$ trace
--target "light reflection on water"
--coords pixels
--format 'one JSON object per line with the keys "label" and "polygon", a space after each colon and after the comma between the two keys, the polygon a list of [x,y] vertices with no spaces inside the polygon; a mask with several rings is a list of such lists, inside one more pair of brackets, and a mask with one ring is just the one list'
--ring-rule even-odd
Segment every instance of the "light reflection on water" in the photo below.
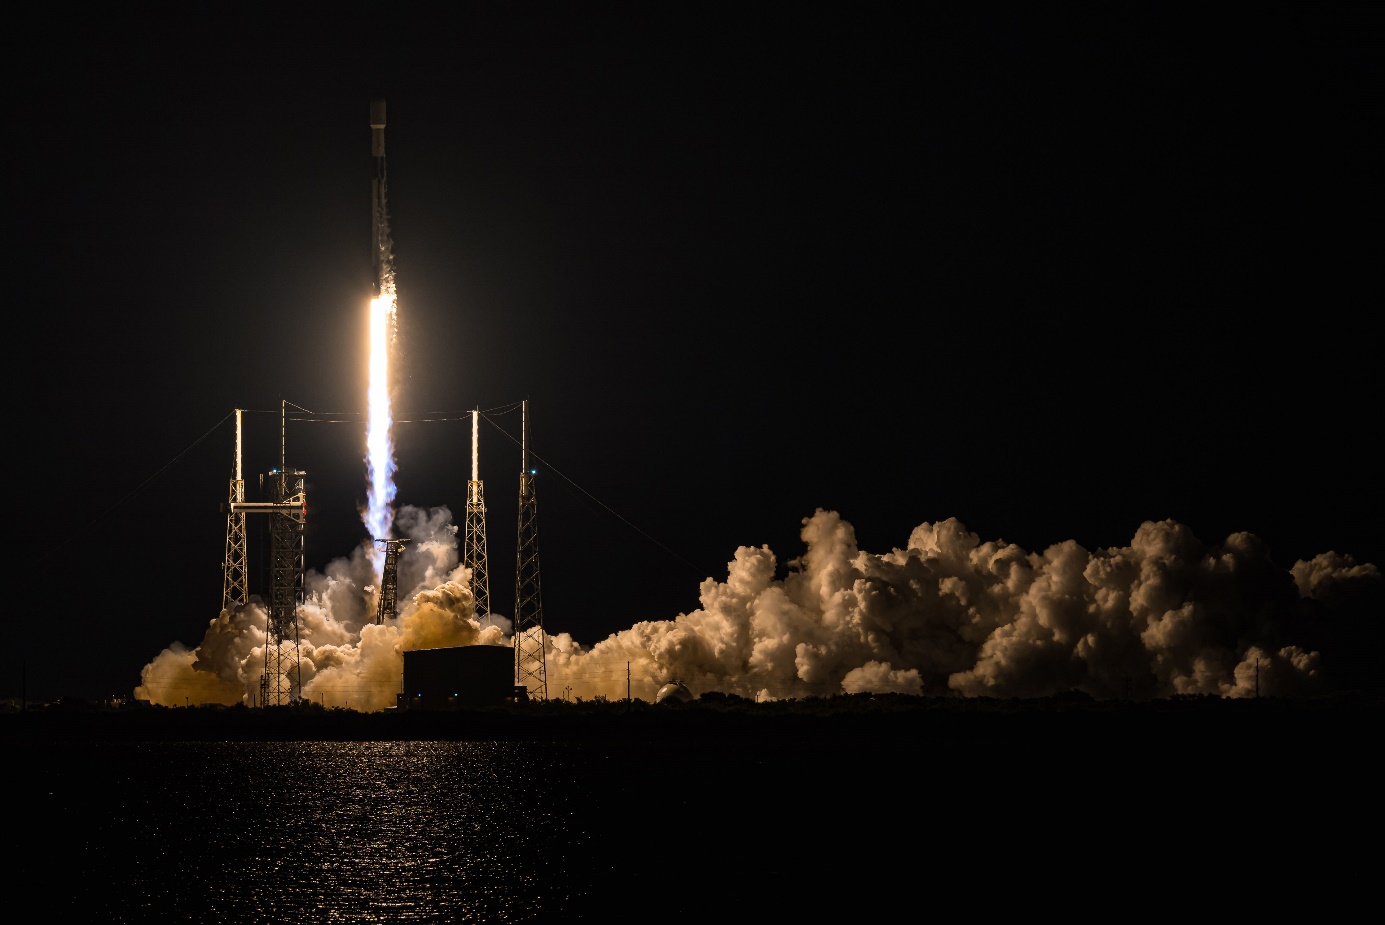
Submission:
{"label": "light reflection on water", "polygon": [[97,912],[105,922],[215,921],[503,922],[583,918],[593,899],[587,861],[572,863],[597,849],[598,829],[579,817],[592,812],[590,786],[582,786],[570,746],[530,742],[174,742],[56,744],[28,757],[37,775],[31,785],[53,847],[87,874],[58,902]]}
{"label": "light reflection on water", "polygon": [[[1187,826],[1225,815],[1226,769],[1238,767],[1246,735],[1109,736],[1076,725],[1067,736],[904,728],[884,738],[856,737],[818,725],[805,735],[701,736],[622,736],[503,741],[245,742],[14,740],[0,765],[0,790],[9,798],[10,865],[4,868],[7,908],[79,923],[216,923],[621,922],[835,921],[844,907],[870,920],[937,915],[940,909],[971,908],[987,919],[1023,919],[1067,896],[1053,887],[1075,876],[1112,894],[1142,896],[1149,921],[1177,920],[1205,899],[1205,877],[1166,876],[1152,901],[1147,878],[1184,854]],[[1353,832],[1379,818],[1370,735],[1354,735],[1307,750],[1291,735],[1248,785],[1261,787],[1259,802],[1292,797],[1311,810],[1276,819],[1284,844],[1318,844],[1326,831]],[[1342,845],[1320,853],[1335,869],[1295,868],[1302,895],[1318,902],[1345,880],[1371,884],[1370,855]],[[1243,872],[1242,880],[1264,867],[1260,853],[1242,851]]]}

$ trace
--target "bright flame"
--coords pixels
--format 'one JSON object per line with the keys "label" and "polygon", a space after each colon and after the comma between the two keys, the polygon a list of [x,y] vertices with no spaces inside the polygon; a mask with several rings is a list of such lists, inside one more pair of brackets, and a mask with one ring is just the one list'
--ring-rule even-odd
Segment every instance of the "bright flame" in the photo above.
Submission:
{"label": "bright flame", "polygon": [[[388,380],[389,372],[388,354],[396,313],[396,298],[392,288],[388,288],[372,300],[370,311],[370,344],[368,400],[369,416],[367,436],[368,502],[364,517],[365,524],[372,539],[389,539],[394,518],[392,505],[396,490],[393,477],[396,467],[393,451],[391,406]],[[385,550],[372,542],[372,551],[377,579],[382,575]]]}

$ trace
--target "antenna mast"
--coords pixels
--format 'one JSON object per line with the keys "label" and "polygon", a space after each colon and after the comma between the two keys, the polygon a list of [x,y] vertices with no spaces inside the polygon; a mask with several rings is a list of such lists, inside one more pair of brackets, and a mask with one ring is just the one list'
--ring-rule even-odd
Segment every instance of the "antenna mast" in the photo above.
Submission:
{"label": "antenna mast", "polygon": [[530,468],[528,459],[529,421],[526,398],[522,403],[522,467],[520,475],[514,637],[515,659],[515,685],[525,687],[530,698],[547,699],[545,642],[542,612],[537,529],[536,470]]}

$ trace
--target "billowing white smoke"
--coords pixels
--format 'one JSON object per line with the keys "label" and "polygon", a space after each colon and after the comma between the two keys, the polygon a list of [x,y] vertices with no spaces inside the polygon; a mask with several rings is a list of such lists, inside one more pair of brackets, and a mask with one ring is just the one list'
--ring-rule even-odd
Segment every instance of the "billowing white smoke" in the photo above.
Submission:
{"label": "billowing white smoke", "polygon": [[575,693],[623,698],[628,663],[632,696],[651,700],[661,682],[676,677],[697,694],[710,689],[760,699],[863,692],[1031,698],[1079,689],[1095,697],[1164,697],[1177,694],[1250,695],[1295,695],[1310,692],[1320,681],[1322,653],[1304,649],[1286,634],[1300,621],[1300,597],[1317,596],[1346,581],[1381,586],[1379,569],[1328,553],[1285,573],[1271,563],[1266,547],[1253,535],[1236,533],[1214,548],[1202,545],[1185,526],[1169,521],[1144,523],[1128,546],[1091,552],[1069,540],[1035,554],[1002,542],[982,542],[954,518],[915,528],[906,547],[878,555],[857,549],[853,527],[834,512],[819,511],[803,522],[804,555],[790,562],[787,577],[776,581],[776,556],[768,547],[738,549],[724,581],[703,581],[700,608],[671,620],[638,623],[587,649],[560,633],[546,662],[550,679],[566,676]]}
{"label": "billowing white smoke", "polygon": [[[376,625],[373,551],[363,544],[347,558],[332,561],[323,574],[308,573],[305,583],[305,602],[298,610],[301,696],[326,706],[373,712],[394,705],[402,688],[403,650],[478,644],[508,644],[509,621],[493,615],[484,628],[476,622],[467,569],[458,565],[457,530],[446,507],[427,511],[405,505],[395,518],[395,525],[408,540],[399,561],[398,588],[410,590],[399,617]],[[143,668],[135,696],[161,705],[254,703],[264,664],[266,607],[255,601],[230,608],[211,621],[201,643],[193,650],[176,642]]]}
{"label": "billowing white smoke", "polygon": [[[549,696],[653,700],[661,685],[678,678],[697,695],[711,690],[763,700],[862,692],[1033,698],[1079,689],[1095,697],[1165,697],[1178,694],[1301,696],[1323,689],[1332,670],[1322,649],[1340,630],[1316,604],[1381,593],[1378,567],[1330,552],[1281,570],[1255,535],[1237,533],[1209,547],[1176,521],[1145,522],[1128,546],[1090,551],[1069,540],[1036,554],[1000,541],[983,542],[954,518],[916,527],[904,547],[881,554],[858,550],[853,527],[836,513],[821,510],[803,521],[804,552],[780,579],[776,554],[766,546],[737,548],[724,579],[702,581],[699,609],[669,619],[642,621],[588,647],[550,625],[546,663]],[[364,549],[310,578],[300,622],[304,696],[328,705],[375,711],[393,703],[402,686],[402,650],[509,641],[510,624],[502,618],[484,628],[476,620],[465,569],[457,566],[456,528],[446,507],[427,512],[405,507],[397,524],[410,539],[400,561],[401,615],[377,626],[369,609],[371,568]],[[194,651],[175,644],[145,667],[138,695],[160,704],[237,703],[249,697],[263,668],[264,610],[254,604],[219,615]]]}

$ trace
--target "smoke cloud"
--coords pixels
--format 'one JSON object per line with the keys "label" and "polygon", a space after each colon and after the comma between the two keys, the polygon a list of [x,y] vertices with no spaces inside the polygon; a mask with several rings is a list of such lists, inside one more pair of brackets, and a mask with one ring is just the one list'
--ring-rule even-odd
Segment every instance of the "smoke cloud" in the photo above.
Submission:
{"label": "smoke cloud", "polygon": [[[1377,567],[1331,551],[1284,569],[1274,564],[1264,543],[1247,532],[1207,545],[1176,521],[1142,523],[1127,546],[1089,550],[1069,540],[1035,553],[999,540],[984,542],[955,518],[918,525],[902,547],[876,554],[858,549],[853,526],[833,511],[819,510],[802,521],[803,553],[783,564],[768,546],[737,548],[723,577],[703,580],[697,610],[637,623],[589,646],[548,626],[546,669],[549,696],[566,689],[580,699],[654,699],[660,687],[676,678],[696,694],[714,691],[762,700],[867,692],[1030,699],[1078,690],[1096,698],[1308,696],[1373,685],[1363,657],[1380,641],[1385,584]],[[397,532],[409,538],[399,561],[400,616],[376,625],[371,551],[364,546],[307,578],[299,620],[302,696],[329,706],[374,712],[396,704],[406,650],[476,644],[510,645],[511,621],[492,613],[478,621],[450,510],[403,507],[396,520]],[[194,650],[175,642],[144,667],[136,696],[162,705],[252,703],[264,662],[266,608],[254,599],[218,614]]]}

